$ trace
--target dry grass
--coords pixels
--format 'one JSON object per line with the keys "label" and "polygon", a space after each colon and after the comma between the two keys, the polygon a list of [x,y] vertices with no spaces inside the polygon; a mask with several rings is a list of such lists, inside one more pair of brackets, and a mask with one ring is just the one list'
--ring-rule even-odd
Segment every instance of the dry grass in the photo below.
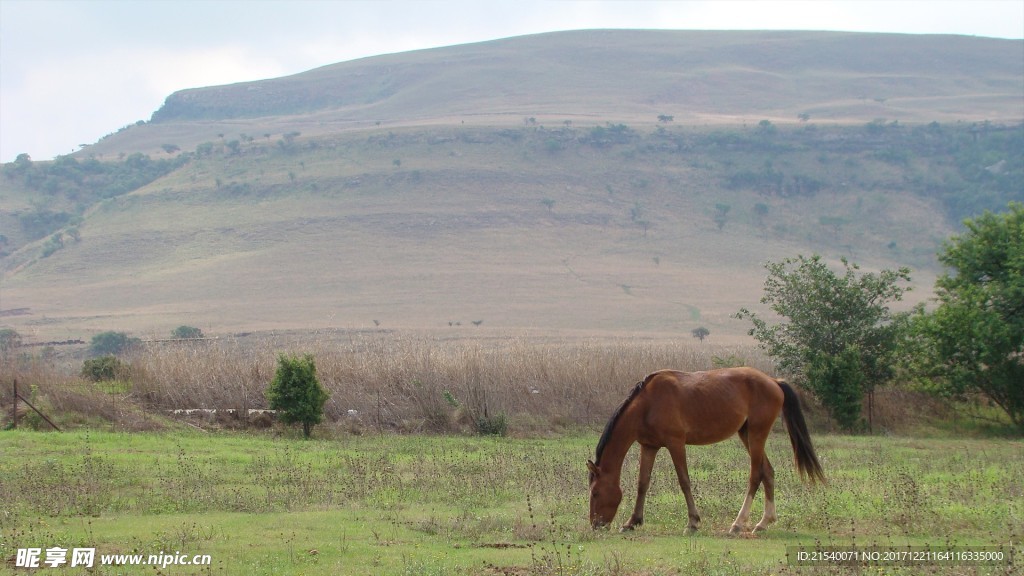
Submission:
{"label": "dry grass", "polygon": [[242,343],[234,339],[150,347],[131,358],[131,379],[135,395],[153,408],[265,408],[263,393],[276,368],[276,357],[283,351],[314,354],[320,380],[331,396],[324,410],[329,420],[344,421],[354,426],[405,431],[457,431],[485,417],[507,416],[520,431],[602,423],[633,383],[655,369],[669,367],[695,371],[714,367],[716,357],[730,358],[732,363],[751,363],[769,371],[772,367],[757,351],[698,346],[687,343],[607,342],[540,343],[522,339],[495,341],[445,341],[422,336],[366,336],[342,344],[327,338],[281,346],[281,342]]}
{"label": "dry grass", "polygon": [[[320,333],[303,335],[248,337],[146,344],[126,359],[127,370],[120,382],[95,384],[82,381],[70,366],[63,368],[41,357],[10,362],[10,376],[4,378],[0,401],[5,408],[12,405],[10,381],[16,378],[23,394],[63,426],[109,425],[131,430],[165,427],[168,412],[178,409],[211,409],[219,411],[190,421],[203,427],[267,426],[267,417],[248,417],[249,410],[266,408],[265,392],[280,354],[313,354],[321,383],[331,395],[325,407],[326,424],[353,433],[388,431],[458,433],[507,432],[516,436],[601,427],[635,382],[658,368],[694,371],[734,365],[750,365],[772,374],[775,366],[758,348],[717,346],[694,341],[493,339],[450,340],[421,335]],[[948,419],[951,411],[943,403],[897,387],[877,391],[871,420],[875,432],[890,433],[925,431],[936,419]],[[819,430],[834,430],[826,412],[806,393],[803,399],[812,426]],[[21,415],[29,425],[42,429],[49,426],[31,413]],[[10,421],[8,408],[2,417]]]}

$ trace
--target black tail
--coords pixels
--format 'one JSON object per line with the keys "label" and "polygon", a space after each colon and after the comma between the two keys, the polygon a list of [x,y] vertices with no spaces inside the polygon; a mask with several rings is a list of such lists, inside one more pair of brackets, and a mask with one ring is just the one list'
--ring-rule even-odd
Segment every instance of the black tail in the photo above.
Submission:
{"label": "black tail", "polygon": [[814,450],[802,412],[797,394],[789,384],[781,380],[776,380],[784,393],[783,416],[793,449],[797,468],[801,476],[813,482],[818,481],[825,482],[824,474]]}

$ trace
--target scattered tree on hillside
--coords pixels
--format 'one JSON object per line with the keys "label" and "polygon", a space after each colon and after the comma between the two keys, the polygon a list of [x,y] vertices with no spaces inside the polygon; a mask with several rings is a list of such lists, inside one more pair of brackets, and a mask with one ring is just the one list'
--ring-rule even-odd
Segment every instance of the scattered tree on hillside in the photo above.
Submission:
{"label": "scattered tree on hillside", "polygon": [[129,337],[125,332],[108,331],[97,334],[92,337],[89,349],[90,353],[94,356],[113,355],[117,355],[127,351],[132,347],[140,343],[140,339]]}
{"label": "scattered tree on hillside", "polygon": [[274,377],[269,386],[266,394],[270,408],[277,411],[278,419],[287,424],[302,423],[304,438],[310,438],[313,426],[321,422],[323,418],[323,408],[329,395],[321,386],[316,374],[314,359],[310,354],[300,357],[282,355],[278,358],[278,367]]}
{"label": "scattered tree on hillside", "polygon": [[806,385],[822,402],[844,430],[859,429],[862,398],[867,395],[869,406],[869,426],[874,387],[892,379],[898,340],[907,315],[892,314],[888,303],[899,301],[909,288],[898,284],[910,281],[909,270],[905,268],[858,275],[859,267],[842,258],[845,274],[837,276],[819,256],[808,258],[803,256],[765,265],[770,274],[765,283],[765,292],[760,302],[787,321],[779,324],[770,324],[756,314],[744,308],[735,317],[751,320],[754,326],[749,332],[769,355],[777,359],[781,369]]}
{"label": "scattered tree on hillside", "polygon": [[718,203],[715,206],[715,212],[713,219],[719,230],[723,229],[728,220],[728,213],[732,207],[728,204]]}
{"label": "scattered tree on hillside", "polygon": [[832,234],[834,239],[838,241],[840,236],[842,227],[850,222],[846,218],[835,216],[821,216],[819,219],[819,223],[822,227],[831,229]]}
{"label": "scattered tree on hillside", "polygon": [[757,225],[762,228],[764,227],[764,220],[768,214],[770,210],[769,206],[764,203],[757,203],[754,207],[754,215]]}
{"label": "scattered tree on hillside", "polygon": [[769,120],[765,119],[760,121],[758,125],[757,132],[758,135],[767,137],[775,135],[777,131],[777,127]]}
{"label": "scattered tree on hillside", "polygon": [[630,210],[630,214],[632,222],[637,222],[643,219],[644,213],[644,209],[640,202],[636,201]]}
{"label": "scattered tree on hillside", "polygon": [[295,150],[295,139],[301,135],[302,132],[294,131],[282,134],[282,139],[277,141],[278,147],[282,150],[290,152]]}
{"label": "scattered tree on hillside", "polygon": [[191,326],[183,325],[176,328],[172,331],[172,337],[178,339],[196,339],[203,338],[203,333],[201,329]]}
{"label": "scattered tree on hillside", "polygon": [[912,348],[908,357],[918,373],[932,389],[946,396],[961,397],[970,393],[980,393],[1004,410],[1019,429],[1024,433],[1024,204],[1011,203],[1006,213],[989,213],[965,222],[966,232],[951,239],[939,257],[940,262],[950,270],[936,281],[937,308],[931,313],[921,312],[914,318]]}
{"label": "scattered tree on hillside", "polygon": [[691,332],[692,336],[702,342],[710,334],[710,330],[702,326],[695,329]]}

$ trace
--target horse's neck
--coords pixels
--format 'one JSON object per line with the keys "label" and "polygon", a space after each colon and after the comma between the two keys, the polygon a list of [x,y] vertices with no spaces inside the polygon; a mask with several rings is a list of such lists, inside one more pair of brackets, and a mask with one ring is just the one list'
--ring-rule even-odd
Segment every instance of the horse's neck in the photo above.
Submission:
{"label": "horse's neck", "polygon": [[614,431],[605,447],[601,457],[600,467],[603,472],[614,476],[617,480],[620,476],[625,458],[630,448],[636,440],[635,427],[625,422],[618,422]]}

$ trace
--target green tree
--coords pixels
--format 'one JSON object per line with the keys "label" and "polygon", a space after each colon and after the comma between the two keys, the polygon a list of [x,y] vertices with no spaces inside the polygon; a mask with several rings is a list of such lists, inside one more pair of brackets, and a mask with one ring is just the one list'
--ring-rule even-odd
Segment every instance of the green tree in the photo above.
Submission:
{"label": "green tree", "polygon": [[910,280],[909,269],[885,270],[878,273],[859,273],[859,267],[842,258],[845,273],[837,276],[817,254],[809,258],[803,256],[765,265],[769,273],[760,302],[788,321],[773,325],[744,307],[735,317],[752,320],[753,327],[749,332],[769,355],[777,359],[782,370],[806,385],[821,400],[841,427],[852,431],[860,426],[861,401],[867,394],[870,416],[874,387],[893,378],[899,338],[905,325],[906,315],[895,315],[889,309],[889,303],[901,300],[904,293],[910,289],[898,284]]}
{"label": "green tree", "polygon": [[910,356],[916,373],[927,381],[936,392],[957,398],[968,393],[981,393],[1007,413],[1015,425],[1024,433],[1024,203],[1009,203],[1007,212],[996,214],[986,212],[981,216],[965,222],[966,231],[948,241],[939,257],[940,262],[950,270],[936,281],[937,308],[931,313],[921,312],[914,320],[915,348]]}
{"label": "green tree", "polygon": [[321,422],[323,417],[323,408],[328,397],[327,393],[321,386],[317,377],[314,359],[310,354],[302,357],[286,356],[282,354],[279,358],[277,371],[267,390],[267,396],[270,408],[278,411],[278,419],[287,424],[302,422],[304,438],[310,438],[313,426]]}
{"label": "green tree", "polygon": [[93,336],[90,343],[90,352],[93,356],[114,355],[120,354],[127,351],[133,346],[137,345],[141,340],[129,337],[125,332],[107,331]]}

